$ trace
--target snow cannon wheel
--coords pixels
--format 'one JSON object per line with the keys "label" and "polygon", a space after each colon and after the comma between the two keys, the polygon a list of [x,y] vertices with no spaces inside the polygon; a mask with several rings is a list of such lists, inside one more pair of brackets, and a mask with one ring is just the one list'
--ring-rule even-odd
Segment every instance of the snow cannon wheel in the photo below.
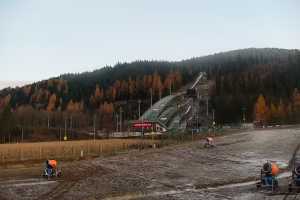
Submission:
{"label": "snow cannon wheel", "polygon": [[298,166],[294,168],[294,171],[297,176],[300,175],[300,166]]}
{"label": "snow cannon wheel", "polygon": [[290,182],[288,186],[288,191],[291,192],[292,192],[292,184]]}
{"label": "snow cannon wheel", "polygon": [[261,188],[261,182],[257,182],[256,184],[256,188],[259,189]]}

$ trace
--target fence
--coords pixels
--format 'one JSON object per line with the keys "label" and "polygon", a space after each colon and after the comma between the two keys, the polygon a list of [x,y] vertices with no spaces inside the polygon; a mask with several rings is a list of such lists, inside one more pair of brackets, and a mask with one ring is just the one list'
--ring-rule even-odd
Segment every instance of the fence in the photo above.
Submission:
{"label": "fence", "polygon": [[69,160],[86,159],[84,158],[106,155],[111,155],[122,152],[125,152],[131,149],[142,149],[152,147],[159,147],[183,143],[195,140],[200,140],[208,136],[216,136],[224,134],[223,131],[200,133],[188,133],[172,131],[167,134],[145,136],[144,139],[115,139],[93,140],[66,141],[64,142],[48,142],[30,143],[8,144],[0,144],[0,165],[5,165],[11,163],[22,163],[26,161],[39,161],[48,159]]}
{"label": "fence", "polygon": [[18,163],[26,161],[33,161],[50,159],[67,160],[83,159],[84,158],[105,155],[111,155],[120,152],[124,152],[130,149],[145,148],[152,146],[155,142],[157,144],[160,142],[155,140],[129,139],[112,139],[108,140],[89,140],[77,141],[55,142],[26,143],[12,144],[0,144],[0,164],[14,163]]}

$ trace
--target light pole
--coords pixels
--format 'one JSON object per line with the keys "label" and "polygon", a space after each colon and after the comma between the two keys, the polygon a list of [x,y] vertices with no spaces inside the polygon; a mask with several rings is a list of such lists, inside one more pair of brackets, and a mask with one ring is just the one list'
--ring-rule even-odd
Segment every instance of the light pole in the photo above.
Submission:
{"label": "light pole", "polygon": [[47,115],[47,124],[48,130],[50,127],[50,123],[49,116],[49,112]]}
{"label": "light pole", "polygon": [[94,142],[96,138],[96,114],[94,114],[93,123],[93,127],[94,131],[93,129],[94,133]]}
{"label": "light pole", "polygon": [[246,108],[244,107],[242,108],[243,114],[243,121],[245,127],[246,118],[246,115],[245,114]]}
{"label": "light pole", "polygon": [[153,91],[152,93],[152,88],[150,89],[151,103],[151,107],[152,109],[153,99],[153,93],[152,95]]}
{"label": "light pole", "polygon": [[159,100],[161,100],[162,94],[162,92],[160,88],[159,90]]}
{"label": "light pole", "polygon": [[21,132],[22,136],[21,134],[21,140],[23,144],[24,134],[24,130],[22,126],[22,134]]}
{"label": "light pole", "polygon": [[[59,128],[59,140],[61,143],[61,128]],[[61,125],[60,124],[60,126],[61,126]]]}
{"label": "light pole", "polygon": [[70,136],[72,140],[73,138],[73,134],[72,130],[73,126],[73,118],[71,114],[70,119],[70,130],[69,128],[70,132]]}
{"label": "light pole", "polygon": [[213,123],[214,125],[215,123],[215,110],[213,109],[212,111]]}
{"label": "light pole", "polygon": [[123,110],[122,112],[122,107],[120,107],[120,132],[122,132],[122,114]]}
{"label": "light pole", "polygon": [[208,108],[208,98],[207,96],[206,103],[206,115],[208,116],[209,115]]}
{"label": "light pole", "polygon": [[246,119],[245,112],[246,108],[244,106],[243,109],[243,120],[245,124]]}
{"label": "light pole", "polygon": [[141,100],[139,98],[138,103],[138,114],[140,120],[141,111],[140,113],[140,108]]}
{"label": "light pole", "polygon": [[213,119],[213,125],[212,123],[213,127],[213,134],[215,134],[215,123],[216,125],[215,120],[215,110],[213,108],[212,112],[213,116],[212,115]]}
{"label": "light pole", "polygon": [[65,128],[64,137],[64,141],[68,140],[67,139],[67,118],[65,118]]}
{"label": "light pole", "polygon": [[118,132],[119,120],[118,122],[119,118],[118,114],[116,114],[116,115],[116,132]]}
{"label": "light pole", "polygon": [[142,137],[144,137],[144,120],[142,116]]}

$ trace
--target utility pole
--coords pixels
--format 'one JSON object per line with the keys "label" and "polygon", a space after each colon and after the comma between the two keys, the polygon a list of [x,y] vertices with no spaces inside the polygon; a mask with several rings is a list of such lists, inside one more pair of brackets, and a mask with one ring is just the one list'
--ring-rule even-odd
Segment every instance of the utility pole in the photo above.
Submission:
{"label": "utility pole", "polygon": [[141,100],[139,98],[138,103],[138,115],[140,119],[141,111],[140,113],[140,108]]}
{"label": "utility pole", "polygon": [[171,96],[172,93],[172,83],[170,83],[170,85],[169,90]]}

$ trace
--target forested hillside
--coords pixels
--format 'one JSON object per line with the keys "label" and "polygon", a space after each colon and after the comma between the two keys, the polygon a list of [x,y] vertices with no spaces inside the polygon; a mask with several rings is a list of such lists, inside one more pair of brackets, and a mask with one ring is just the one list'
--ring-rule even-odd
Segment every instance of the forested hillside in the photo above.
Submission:
{"label": "forested hillside", "polygon": [[147,61],[138,61],[131,63],[124,63],[105,67],[95,71],[78,74],[68,74],[35,83],[21,88],[5,89],[0,92],[0,133],[7,138],[13,133],[17,134],[20,128],[27,129],[28,134],[34,134],[38,127],[42,129],[46,127],[54,129],[66,126],[71,129],[82,130],[90,129],[96,123],[96,130],[111,131],[116,125],[117,115],[122,114],[122,120],[138,119],[138,103],[140,99],[142,112],[150,106],[150,98],[152,94],[154,102],[187,84],[192,82],[201,70],[206,72],[212,84],[210,90],[212,108],[216,111],[216,119],[218,123],[240,122],[245,111],[246,121],[251,121],[255,120],[267,122],[295,122],[300,121],[300,95],[297,90],[300,86],[300,52],[296,50],[274,49],[250,49],[238,50],[175,62]]}
{"label": "forested hillside", "polygon": [[[219,62],[220,64],[208,69],[210,75],[215,84],[212,91],[213,105],[216,111],[217,119],[220,123],[229,122],[238,122],[242,120],[243,111],[245,111],[247,121],[261,121],[270,123],[272,122],[291,123],[300,122],[299,114],[300,97],[297,88],[300,88],[300,54],[298,50],[262,49],[250,49],[248,50],[234,51],[226,58],[226,53],[222,55],[224,60]],[[220,54],[217,59],[222,59]]]}

